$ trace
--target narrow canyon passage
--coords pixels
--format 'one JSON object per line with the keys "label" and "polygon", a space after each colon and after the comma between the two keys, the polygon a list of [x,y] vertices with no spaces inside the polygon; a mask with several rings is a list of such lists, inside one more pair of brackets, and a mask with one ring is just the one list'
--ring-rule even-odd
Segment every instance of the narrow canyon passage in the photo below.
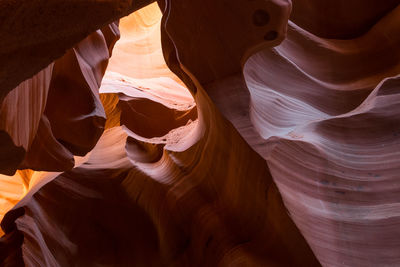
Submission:
{"label": "narrow canyon passage", "polygon": [[[65,3],[65,11],[52,13],[56,1],[39,1],[0,5],[0,16],[10,28],[0,27],[0,36],[12,36],[0,45],[0,81],[2,93],[0,115],[0,266],[360,266],[398,266],[400,262],[399,176],[400,170],[400,7],[398,1],[327,1],[323,3],[315,0],[195,1],[173,0],[147,1],[83,1],[75,4]],[[43,12],[36,23],[15,23],[20,18],[29,19],[32,13]],[[55,19],[55,23],[46,28],[42,16]],[[40,39],[33,33],[40,27],[48,34]],[[9,29],[18,29],[13,36]]]}

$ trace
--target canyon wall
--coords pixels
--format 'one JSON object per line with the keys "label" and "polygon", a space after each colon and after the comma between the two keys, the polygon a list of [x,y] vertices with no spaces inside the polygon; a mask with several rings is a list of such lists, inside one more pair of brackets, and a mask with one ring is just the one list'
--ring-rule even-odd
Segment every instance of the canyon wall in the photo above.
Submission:
{"label": "canyon wall", "polygon": [[[0,215],[2,234],[0,241],[0,262],[2,266],[334,266],[397,266],[400,261],[399,199],[398,176],[400,169],[400,51],[400,7],[396,1],[335,1],[297,0],[243,1],[185,0],[147,1],[53,1],[41,1],[0,4],[0,14],[12,28],[1,28],[0,63],[1,104],[0,117]],[[116,20],[148,4],[145,8]]]}

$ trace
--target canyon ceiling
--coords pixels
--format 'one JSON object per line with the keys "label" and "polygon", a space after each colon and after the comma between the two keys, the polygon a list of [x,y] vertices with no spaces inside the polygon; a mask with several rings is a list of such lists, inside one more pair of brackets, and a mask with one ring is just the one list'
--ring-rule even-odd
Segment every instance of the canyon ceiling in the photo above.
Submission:
{"label": "canyon ceiling", "polygon": [[369,266],[400,266],[400,0],[394,0],[10,0],[1,0],[0,6],[0,266]]}

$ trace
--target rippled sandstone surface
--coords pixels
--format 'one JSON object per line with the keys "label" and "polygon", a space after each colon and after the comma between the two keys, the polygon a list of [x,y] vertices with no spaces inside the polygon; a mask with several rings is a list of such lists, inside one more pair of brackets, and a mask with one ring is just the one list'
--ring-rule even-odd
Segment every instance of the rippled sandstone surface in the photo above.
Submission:
{"label": "rippled sandstone surface", "polygon": [[398,266],[400,262],[399,178],[400,168],[400,8],[398,1],[359,0],[345,1],[290,0],[252,1],[175,0],[157,1],[43,1],[5,1],[0,4],[0,17],[6,22],[0,28],[0,78],[1,90],[0,129],[0,216],[1,223],[0,266]]}

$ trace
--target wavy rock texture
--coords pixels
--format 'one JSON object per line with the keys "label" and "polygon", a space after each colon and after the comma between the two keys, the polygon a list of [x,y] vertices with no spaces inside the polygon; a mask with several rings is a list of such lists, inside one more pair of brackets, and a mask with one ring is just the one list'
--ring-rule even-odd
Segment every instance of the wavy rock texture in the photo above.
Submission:
{"label": "wavy rock texture", "polygon": [[[46,173],[33,185],[29,184],[28,193],[4,218],[2,226],[6,234],[3,238],[3,246],[15,253],[2,255],[3,262],[45,266],[92,265],[121,265],[158,266],[162,265],[193,266],[205,266],[241,264],[264,265],[308,265],[317,263],[307,244],[289,217],[263,160],[253,152],[228,122],[221,117],[206,95],[199,93],[195,100],[201,105],[201,116],[197,119],[197,109],[191,96],[172,73],[158,78],[159,73],[167,73],[160,49],[156,47],[153,60],[159,67],[156,72],[128,76],[113,72],[106,75],[101,91],[107,119],[106,130],[94,150],[83,160],[83,164],[63,173]],[[77,53],[71,56],[67,54],[54,69],[56,74],[64,79],[62,85],[69,86],[80,79],[75,78],[85,74],[85,69],[71,68],[77,64],[75,59],[84,53]],[[148,9],[133,16],[136,25],[149,16]],[[56,114],[56,109],[45,108],[49,115],[59,116],[66,115],[61,121],[68,123],[69,113]],[[62,136],[58,136],[61,144],[68,149],[75,148]],[[135,40],[127,33],[126,42],[137,46],[143,39]],[[74,132],[73,123],[61,132],[69,136]],[[161,14],[158,10],[147,19],[160,21]],[[92,68],[90,73],[101,76],[103,68]],[[149,42],[161,36],[149,36],[144,42]],[[92,55],[96,63],[90,66],[97,66],[102,61]],[[227,173],[225,166],[238,166]],[[239,194],[248,196],[246,201],[240,201]],[[110,69],[122,68],[111,64]],[[73,111],[82,113],[78,106]],[[65,98],[69,95],[56,94]]]}
{"label": "wavy rock texture", "polygon": [[[7,95],[2,103],[0,125],[3,146],[0,173],[11,175],[18,169],[31,169],[41,171],[61,171],[71,169],[74,165],[73,155],[82,156],[92,150],[103,132],[106,118],[99,96],[99,88],[110,57],[112,48],[119,36],[118,25],[114,23],[93,33],[70,50],[66,54],[33,77],[25,81]],[[81,102],[75,100],[80,98]]]}
{"label": "wavy rock texture", "polygon": [[[201,32],[202,42],[196,42],[175,25],[182,24],[190,31],[204,22],[185,20],[175,12],[174,0],[166,5],[164,28],[169,39],[163,43],[171,48],[171,41],[176,49],[176,57],[169,56],[171,69],[181,69],[182,77],[191,77],[194,91],[205,90],[219,109],[231,122],[248,143],[266,160],[291,216],[305,237],[321,263],[326,266],[396,266],[399,262],[399,242],[397,204],[399,200],[395,195],[399,168],[398,145],[398,92],[396,76],[399,72],[399,7],[395,8],[385,16],[374,21],[374,25],[359,37],[346,40],[323,39],[289,21],[287,37],[278,47],[259,52],[248,60],[244,69],[244,75],[237,71],[241,67],[240,60],[226,59],[224,53],[211,52],[213,57],[207,58],[208,63],[198,64],[191,51],[202,51],[204,42],[208,44],[208,51],[230,48],[246,59],[247,53],[237,47],[236,37],[222,31],[211,32],[210,28]],[[368,26],[363,16],[378,18],[381,11],[389,6],[376,9],[377,14],[370,14],[372,10],[362,7],[360,16],[341,23],[348,23],[358,20]],[[219,17],[206,16],[204,24],[219,24]],[[235,31],[245,40],[250,40],[254,34],[248,31]],[[325,29],[323,25],[310,24],[306,27],[320,33],[315,27]],[[192,50],[184,49],[186,42],[191,43]],[[228,67],[220,66],[219,62],[231,62]],[[254,44],[248,44],[247,49],[253,50]],[[338,32],[338,36],[349,37],[344,33]],[[187,12],[199,12],[185,7]],[[262,30],[268,31],[269,23]],[[226,43],[215,41],[217,37]],[[235,23],[230,20],[221,23]],[[313,6],[318,9],[318,2]],[[255,26],[260,26],[255,19]],[[244,17],[247,11],[243,8]],[[338,28],[342,25],[331,25]]]}
{"label": "wavy rock texture", "polygon": [[[95,32],[78,44],[63,57],[51,64],[32,78],[25,81],[7,95],[3,102],[1,112],[2,144],[2,163],[1,172],[12,176],[0,175],[2,202],[0,212],[1,219],[7,211],[42,180],[55,175],[32,171],[62,171],[71,169],[80,164],[81,159],[73,155],[84,155],[94,147],[103,131],[105,122],[105,114],[99,98],[99,89],[102,76],[104,74],[113,45],[119,36],[118,26],[114,23]],[[71,106],[75,99],[85,99],[85,104]],[[59,120],[65,122],[60,125]]]}
{"label": "wavy rock texture", "polygon": [[[328,266],[396,266],[399,262],[399,233],[394,226],[399,224],[396,205],[400,201],[395,195],[400,163],[398,155],[398,95],[399,89],[397,76],[400,70],[398,17],[400,10],[398,7],[377,23],[365,34],[357,38],[344,41],[321,39],[291,23],[286,40],[274,50],[257,54],[246,64],[245,75],[251,97],[251,117],[254,126],[269,148],[267,160],[274,178],[293,218],[322,264]],[[285,73],[285,78],[276,84],[278,73]],[[267,62],[274,62],[275,72]],[[260,66],[270,70],[260,73]]]}
{"label": "wavy rock texture", "polygon": [[[0,241],[0,264],[7,266],[320,266],[397,266],[399,262],[399,202],[397,182],[399,170],[400,104],[399,8],[396,1],[350,1],[329,1],[295,0],[292,7],[290,1],[254,1],[168,0],[159,2],[164,17],[155,3],[134,13],[119,23],[122,39],[114,45],[119,36],[118,23],[113,23],[93,33],[69,50],[66,54],[14,89],[3,99],[0,117],[1,173],[15,176],[0,175],[0,218],[4,234]],[[38,65],[32,64],[10,79],[10,84],[38,70],[56,58],[55,48]],[[86,30],[110,17],[101,13],[98,19],[90,21],[91,15],[80,21]],[[116,17],[137,4],[124,0]],[[322,16],[324,9],[332,10],[334,5],[338,17]],[[65,49],[78,39],[68,39],[59,49]],[[112,4],[105,0],[98,9]],[[358,10],[349,15],[348,7]]]}

